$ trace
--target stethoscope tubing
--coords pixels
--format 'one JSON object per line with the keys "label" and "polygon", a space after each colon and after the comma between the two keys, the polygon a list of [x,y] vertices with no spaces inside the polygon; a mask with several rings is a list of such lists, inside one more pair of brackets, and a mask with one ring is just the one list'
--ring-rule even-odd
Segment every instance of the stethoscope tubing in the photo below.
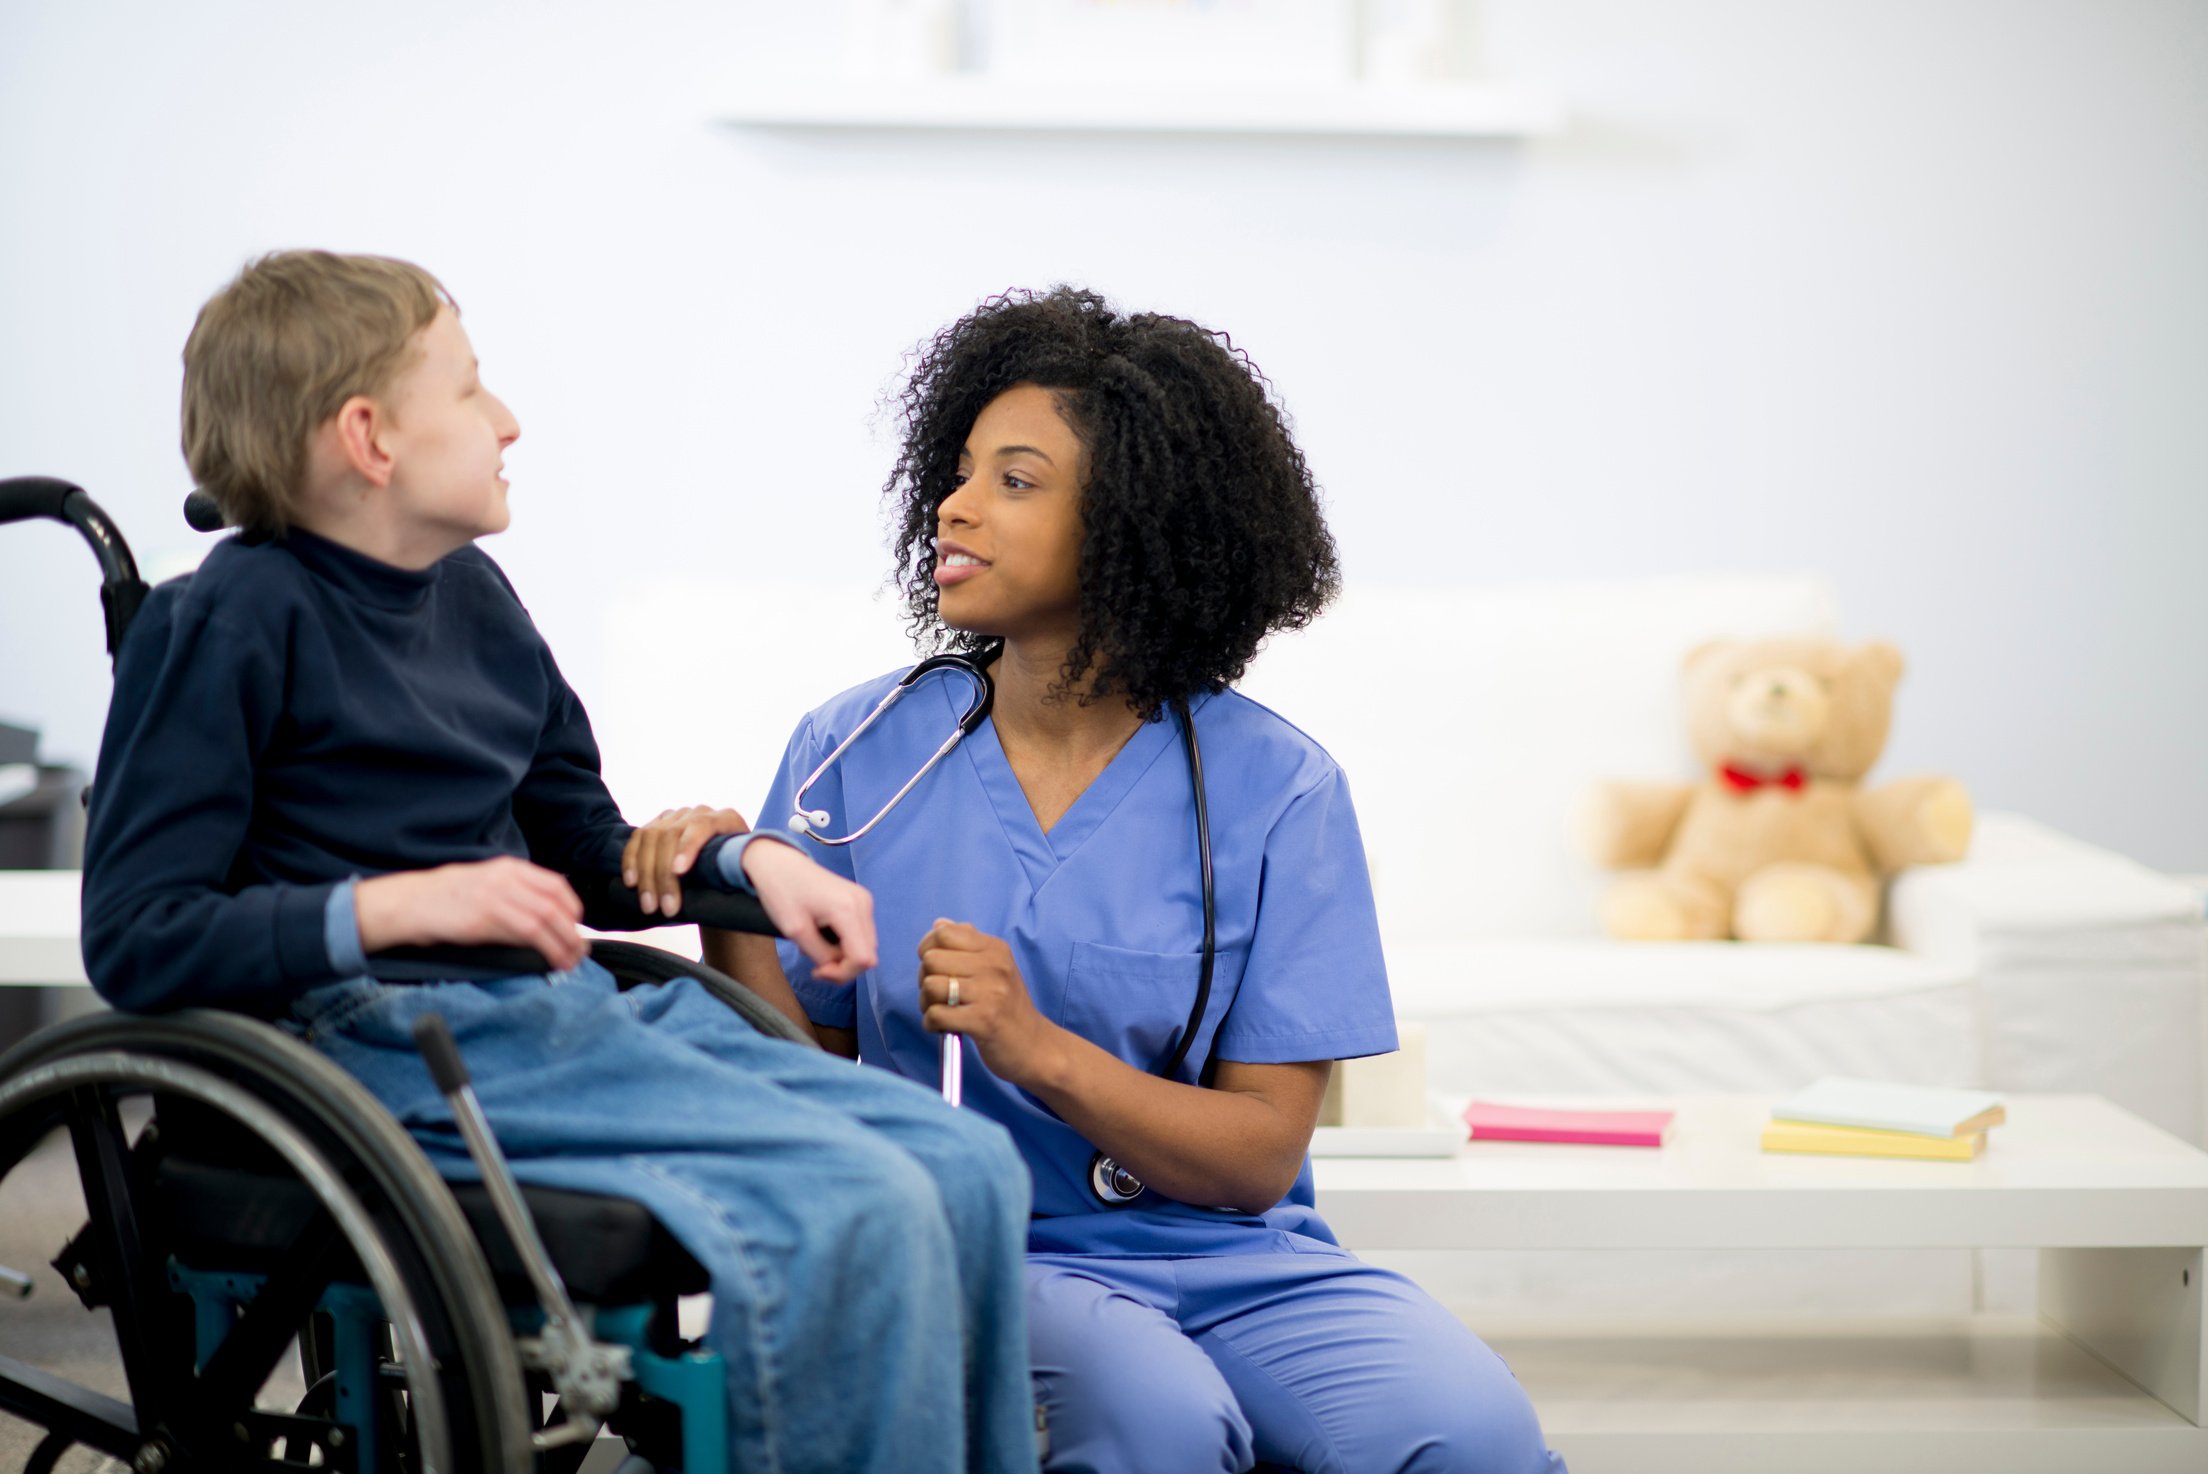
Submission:
{"label": "stethoscope tubing", "polygon": [[1208,1001],[1214,973],[1216,946],[1215,881],[1204,772],[1191,712],[1186,701],[1177,697],[1172,704],[1180,723],[1191,781],[1197,830],[1202,905],[1203,933],[1199,981],[1195,1004],[1174,1052],[1153,1072],[1163,1078],[1172,1078],[1184,1061],[1200,1026]]}
{"label": "stethoscope tubing", "polygon": [[[1212,984],[1216,952],[1216,914],[1213,858],[1208,818],[1208,806],[1200,749],[1196,738],[1192,714],[1186,701],[1176,697],[1172,704],[1181,726],[1191,780],[1198,840],[1203,926],[1203,939],[1198,988],[1192,1010],[1175,1048],[1152,1073],[1169,1080],[1179,1071],[1201,1026]],[[1146,1190],[1143,1182],[1100,1149],[1093,1154],[1089,1174],[1092,1194],[1109,1207],[1123,1207],[1135,1201]]]}
{"label": "stethoscope tubing", "polygon": [[[791,801],[794,812],[786,827],[825,846],[846,846],[869,833],[967,736],[989,715],[994,699],[993,681],[975,660],[961,654],[949,653],[931,657],[915,665],[875,706],[865,719],[837,745],[799,786]],[[925,675],[936,670],[957,671],[975,682],[976,694],[954,730],[907,782],[862,826],[839,838],[820,832],[833,818],[826,810],[809,810],[804,807],[805,795],[864,733]]]}

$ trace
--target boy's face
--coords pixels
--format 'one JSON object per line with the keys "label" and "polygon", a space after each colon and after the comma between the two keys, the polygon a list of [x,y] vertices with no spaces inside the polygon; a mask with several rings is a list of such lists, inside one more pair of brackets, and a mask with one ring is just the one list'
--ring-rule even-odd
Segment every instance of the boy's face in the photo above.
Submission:
{"label": "boy's face", "polygon": [[473,539],[504,530],[510,522],[502,463],[503,451],[518,438],[520,426],[506,406],[482,385],[474,352],[454,310],[445,306],[420,334],[421,356],[397,378],[385,400],[391,416],[385,444],[393,459],[389,488],[393,513],[409,532],[458,548]]}

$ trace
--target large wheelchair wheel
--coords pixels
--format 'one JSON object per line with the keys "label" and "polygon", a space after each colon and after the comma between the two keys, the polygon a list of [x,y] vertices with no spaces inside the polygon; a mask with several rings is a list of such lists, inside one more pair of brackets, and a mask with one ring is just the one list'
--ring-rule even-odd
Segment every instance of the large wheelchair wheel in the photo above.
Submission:
{"label": "large wheelchair wheel", "polygon": [[[51,1028],[0,1057],[0,1191],[24,1157],[54,1135],[66,1136],[89,1222],[55,1262],[87,1305],[110,1312],[125,1398],[0,1354],[0,1409],[48,1431],[25,1474],[47,1474],[70,1446],[96,1450],[144,1474],[318,1467],[364,1470],[358,1442],[311,1391],[303,1406],[266,1406],[299,1345],[311,1371],[318,1371],[312,1324],[333,1287],[364,1286],[389,1337],[373,1373],[378,1466],[411,1474],[526,1473],[532,1458],[524,1375],[489,1267],[448,1188],[398,1123],[352,1078],[278,1029],[238,1015],[197,1010],[164,1017],[94,1016]],[[172,1150],[208,1151],[210,1144],[228,1160],[289,1176],[311,1193],[314,1207],[290,1248],[247,1276],[235,1308],[215,1323],[181,1289],[183,1229],[163,1207],[159,1184]]]}

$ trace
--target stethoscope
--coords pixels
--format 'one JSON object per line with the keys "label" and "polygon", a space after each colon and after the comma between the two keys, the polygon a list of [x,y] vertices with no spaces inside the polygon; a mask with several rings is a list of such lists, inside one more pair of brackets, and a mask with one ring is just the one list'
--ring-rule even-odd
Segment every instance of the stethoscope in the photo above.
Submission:
{"label": "stethoscope", "polygon": [[[951,652],[924,659],[907,672],[796,789],[788,829],[826,847],[850,844],[874,829],[920,781],[989,716],[994,696],[993,681],[979,660]],[[937,672],[962,674],[973,683],[974,693],[953,731],[916,772],[864,825],[838,838],[823,832],[833,819],[826,809],[806,809],[804,796],[890,707],[927,675]],[[1216,928],[1214,872],[1202,760],[1187,701],[1175,697],[1171,704],[1180,725],[1192,786],[1198,838],[1203,922],[1203,939],[1198,987],[1190,1015],[1174,1049],[1152,1072],[1170,1079],[1185,1061],[1206,1009],[1215,966]],[[1099,1150],[1090,1161],[1090,1189],[1106,1205],[1119,1206],[1132,1202],[1146,1190],[1142,1181]],[[963,1055],[958,1034],[947,1034],[943,1044],[942,1089],[944,1098],[955,1107],[961,1100]]]}

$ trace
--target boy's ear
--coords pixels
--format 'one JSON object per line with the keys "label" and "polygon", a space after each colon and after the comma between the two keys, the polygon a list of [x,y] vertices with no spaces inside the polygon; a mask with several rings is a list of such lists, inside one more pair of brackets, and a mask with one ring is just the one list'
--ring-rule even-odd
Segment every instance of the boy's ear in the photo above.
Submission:
{"label": "boy's ear", "polygon": [[389,419],[379,405],[367,395],[355,395],[346,400],[332,418],[331,425],[339,455],[350,469],[375,487],[388,485],[394,466],[394,458],[384,444]]}

